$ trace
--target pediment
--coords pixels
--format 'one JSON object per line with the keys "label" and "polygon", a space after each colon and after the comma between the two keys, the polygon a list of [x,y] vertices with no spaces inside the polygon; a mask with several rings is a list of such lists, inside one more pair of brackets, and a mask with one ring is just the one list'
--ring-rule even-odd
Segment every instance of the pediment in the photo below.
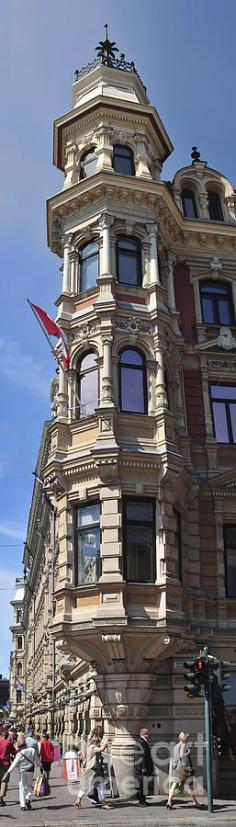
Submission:
{"label": "pediment", "polygon": [[233,335],[231,329],[228,327],[221,327],[218,336],[214,338],[209,339],[201,343],[196,346],[196,350],[201,351],[214,351],[218,352],[222,350],[226,352],[234,351],[236,348],[236,340]]}
{"label": "pediment", "polygon": [[201,490],[201,495],[206,497],[210,496],[221,497],[227,497],[232,496],[236,497],[236,470],[235,466],[226,472],[215,475],[209,479],[206,483],[202,485]]}

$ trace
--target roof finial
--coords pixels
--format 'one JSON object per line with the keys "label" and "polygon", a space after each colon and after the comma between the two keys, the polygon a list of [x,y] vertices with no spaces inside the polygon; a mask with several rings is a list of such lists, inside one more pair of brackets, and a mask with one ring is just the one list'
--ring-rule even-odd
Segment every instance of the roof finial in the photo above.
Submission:
{"label": "roof finial", "polygon": [[193,146],[192,149],[191,158],[192,156],[193,161],[199,161],[200,159],[200,152],[198,151],[196,146]]}
{"label": "roof finial", "polygon": [[108,35],[108,24],[104,24],[105,32],[105,41],[100,41],[96,49],[98,55],[102,60],[103,65],[112,66],[112,61],[116,59],[115,53],[119,51],[116,45],[115,41],[110,41]]}

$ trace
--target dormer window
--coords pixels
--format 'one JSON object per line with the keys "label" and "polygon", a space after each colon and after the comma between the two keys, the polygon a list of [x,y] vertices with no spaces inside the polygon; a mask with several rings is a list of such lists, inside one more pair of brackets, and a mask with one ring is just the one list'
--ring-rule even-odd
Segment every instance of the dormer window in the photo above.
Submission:
{"label": "dormer window", "polygon": [[210,220],[215,221],[220,221],[222,222],[224,220],[223,215],[220,198],[217,192],[212,191],[208,191],[208,198],[209,212]]}
{"label": "dormer window", "polygon": [[135,175],[135,169],[133,155],[133,151],[129,147],[120,145],[114,145],[113,152],[113,167],[114,171],[120,174],[127,175]]}
{"label": "dormer window", "polygon": [[91,176],[95,172],[97,164],[97,157],[95,151],[95,147],[92,147],[82,155],[80,163],[80,180],[84,179]]}
{"label": "dormer window", "polygon": [[194,219],[198,217],[197,212],[195,197],[195,196],[192,190],[184,189],[182,191],[182,202],[184,215],[185,217],[190,219]]}
{"label": "dormer window", "polygon": [[202,310],[202,321],[207,324],[223,325],[222,326],[234,324],[234,316],[231,291],[230,285],[222,282],[218,282],[209,281],[200,283],[200,290]]}

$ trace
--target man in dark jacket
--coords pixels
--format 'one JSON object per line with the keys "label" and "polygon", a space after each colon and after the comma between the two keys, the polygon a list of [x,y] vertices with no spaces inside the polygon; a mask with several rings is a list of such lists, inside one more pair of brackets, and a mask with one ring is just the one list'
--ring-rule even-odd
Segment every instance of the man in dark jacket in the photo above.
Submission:
{"label": "man in dark jacket", "polygon": [[135,754],[135,759],[136,775],[138,783],[138,800],[140,805],[147,805],[146,796],[148,793],[148,780],[153,774],[153,763],[151,755],[151,750],[148,742],[149,736],[149,730],[143,727],[140,731],[139,737],[136,743]]}

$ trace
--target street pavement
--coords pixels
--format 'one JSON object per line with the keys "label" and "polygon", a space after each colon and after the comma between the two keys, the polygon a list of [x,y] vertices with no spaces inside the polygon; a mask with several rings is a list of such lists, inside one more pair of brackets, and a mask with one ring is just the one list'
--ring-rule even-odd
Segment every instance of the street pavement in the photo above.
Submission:
{"label": "street pavement", "polygon": [[214,821],[217,827],[224,827],[228,823],[236,825],[236,801],[228,801],[218,800],[214,802],[214,815],[208,814],[206,799],[202,799],[202,810],[195,810],[188,798],[177,799],[173,811],[167,811],[165,807],[165,798],[161,796],[149,797],[149,807],[142,807],[131,801],[122,801],[118,799],[112,800],[113,809],[106,811],[94,807],[84,798],[83,807],[79,810],[72,806],[77,797],[78,783],[68,785],[62,778],[62,766],[54,765],[51,776],[51,793],[50,797],[43,799],[32,797],[32,811],[21,812],[18,801],[18,782],[17,771],[10,779],[5,807],[0,808],[0,827],[10,827],[13,823],[20,827],[127,827],[168,827],[172,824],[176,827],[203,827]]}

